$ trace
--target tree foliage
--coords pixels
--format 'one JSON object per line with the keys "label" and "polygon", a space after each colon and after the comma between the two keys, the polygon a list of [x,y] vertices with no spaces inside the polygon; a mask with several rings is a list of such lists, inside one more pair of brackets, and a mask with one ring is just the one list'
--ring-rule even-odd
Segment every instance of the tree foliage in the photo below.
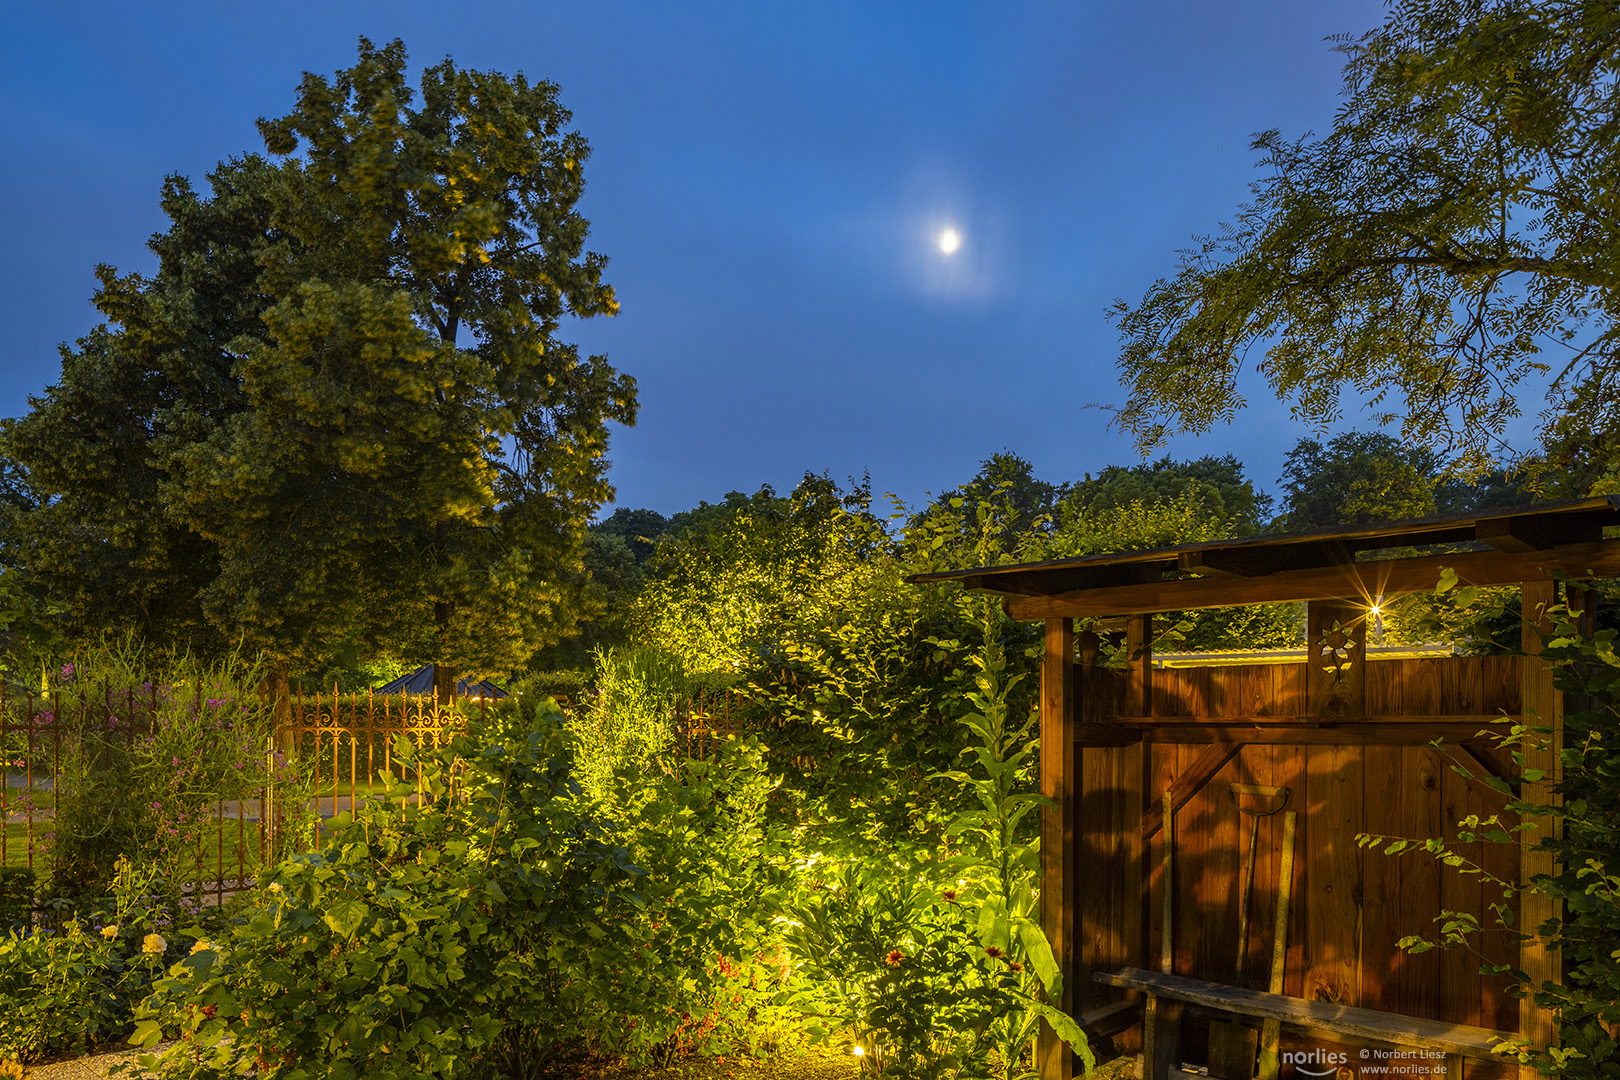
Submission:
{"label": "tree foliage", "polygon": [[1276,523],[1280,531],[1296,531],[1327,526],[1350,525],[1433,515],[1437,510],[1435,484],[1436,456],[1425,448],[1410,446],[1382,433],[1349,433],[1336,437],[1325,446],[1313,439],[1301,439],[1289,454],[1283,469],[1284,510]]}
{"label": "tree foliage", "polygon": [[259,156],[225,162],[210,175],[206,197],[179,176],[164,182],[161,205],[170,225],[148,241],[158,266],[151,278],[98,266],[94,306],[108,321],[62,352],[61,378],[40,397],[30,397],[30,413],[0,427],[8,474],[27,497],[9,501],[14,531],[8,545],[30,594],[56,607],[56,624],[78,638],[102,630],[135,630],[154,648],[219,638],[202,611],[201,592],[219,571],[218,548],[163,509],[172,477],[163,460],[168,449],[211,430],[244,407],[229,343],[261,331],[266,302],[258,287],[258,258],[274,237],[269,194],[277,171]]}
{"label": "tree foliage", "polygon": [[1205,432],[1244,404],[1236,383],[1251,348],[1262,350],[1257,370],[1300,419],[1320,427],[1340,418],[1345,387],[1362,396],[1379,420],[1399,419],[1405,441],[1458,452],[1471,472],[1488,468],[1529,388],[1545,375],[1553,386],[1544,431],[1560,456],[1620,458],[1620,325],[1617,321],[1619,195],[1611,179],[1620,169],[1620,5],[1610,0],[1470,0],[1447,4],[1402,0],[1380,28],[1336,45],[1346,58],[1343,105],[1328,136],[1290,140],[1271,130],[1254,139],[1266,173],[1232,223],[1183,252],[1175,276],[1157,281],[1136,306],[1117,301],[1112,314],[1123,340],[1122,378],[1130,393],[1117,422],[1147,449],[1179,431]]}
{"label": "tree foliage", "polygon": [[362,38],[357,65],[330,78],[306,74],[293,112],[259,124],[275,163],[252,157],[220,169],[209,201],[172,178],[164,193],[172,228],[152,241],[161,265],[153,282],[103,269],[98,304],[110,321],[64,357],[64,376],[7,435],[7,450],[48,498],[26,529],[30,572],[87,626],[109,612],[132,610],[141,629],[183,639],[203,628],[294,666],[315,667],[339,644],[403,651],[459,671],[508,669],[569,628],[579,613],[585,524],[612,492],[605,479],[606,423],[635,419],[634,382],[556,338],[563,317],[611,314],[617,305],[599,256],[583,250],[588,225],[576,210],[588,148],[550,83],[457,69],[449,59],[422,72],[418,94],[407,85],[405,48],[397,41],[379,50]]}
{"label": "tree foliage", "polygon": [[651,577],[638,601],[633,619],[638,637],[677,654],[692,672],[743,672],[752,670],[814,627],[822,625],[875,572],[872,556],[888,547],[888,536],[870,511],[870,491],[863,485],[846,492],[828,478],[808,473],[789,496],[778,496],[768,484],[751,496],[731,492],[723,505],[701,504],[696,510],[675,516],[649,565]]}
{"label": "tree foliage", "polygon": [[[1191,489],[1196,491],[1199,505],[1223,536],[1239,536],[1261,531],[1269,518],[1272,499],[1245,477],[1243,464],[1232,454],[1221,457],[1208,456],[1195,460],[1177,461],[1168,457],[1134,466],[1111,466],[1069,487],[1064,507],[1095,514],[1141,504],[1179,500]],[[1190,535],[1172,542],[1187,542],[1196,538]]]}

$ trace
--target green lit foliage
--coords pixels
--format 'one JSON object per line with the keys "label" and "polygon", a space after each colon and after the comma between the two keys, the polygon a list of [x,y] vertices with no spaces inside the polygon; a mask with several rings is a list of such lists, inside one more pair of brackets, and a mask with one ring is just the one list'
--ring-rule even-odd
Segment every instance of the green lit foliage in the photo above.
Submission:
{"label": "green lit foliage", "polygon": [[195,947],[158,985],[140,1013],[135,1038],[150,1047],[168,1031],[185,1037],[157,1063],[163,1076],[205,1077],[252,1069],[267,1077],[535,1076],[570,1047],[666,1063],[692,1050],[728,1053],[793,1041],[786,1003],[787,967],[771,920],[775,883],[762,810],[770,789],[756,745],[737,743],[716,762],[629,762],[613,807],[585,798],[571,777],[572,740],[557,709],[542,703],[525,722],[503,715],[439,753],[419,756],[403,737],[395,746],[406,780],[353,815],[341,814],[321,851],[285,861],[260,889],[241,923]]}
{"label": "green lit foliage", "polygon": [[646,566],[658,540],[668,528],[670,520],[653,510],[618,507],[611,516],[588,527],[582,561],[590,579],[585,595],[596,615],[580,620],[576,634],[542,650],[529,662],[532,669],[585,668],[598,649],[626,645],[632,634],[631,612],[647,580]]}
{"label": "green lit foliage", "polygon": [[169,226],[149,241],[158,269],[150,278],[98,266],[94,306],[108,321],[62,353],[61,377],[19,419],[0,422],[0,454],[29,498],[13,504],[15,530],[6,541],[28,590],[53,608],[54,624],[72,638],[130,629],[158,651],[218,642],[203,613],[199,594],[219,569],[215,547],[165,511],[165,490],[173,477],[162,459],[167,448],[195,439],[244,407],[229,343],[260,332],[267,303],[258,285],[258,259],[272,240],[270,195],[279,171],[259,156],[224,162],[210,175],[206,197],[177,175],[165,179],[160,204]]}
{"label": "green lit foliage", "polygon": [[[601,277],[605,259],[582,251],[588,223],[576,212],[588,148],[550,83],[458,69],[448,60],[423,71],[418,95],[405,83],[405,51],[398,41],[378,50],[362,39],[358,64],[329,78],[305,75],[294,112],[259,124],[270,153],[289,159],[271,196],[275,237],[259,284],[270,303],[261,335],[235,343],[237,376],[248,408],[173,455],[177,502],[197,530],[217,545],[222,566],[203,597],[213,618],[272,656],[302,661],[309,642],[334,634],[415,647],[455,672],[510,669],[571,625],[584,575],[579,559],[585,523],[611,491],[605,479],[606,422],[634,420],[634,383],[554,337],[562,317],[612,314],[617,304]],[[432,611],[431,641],[409,637]]]}
{"label": "green lit foliage", "polygon": [[[1234,456],[1208,457],[1180,462],[1166,457],[1155,462],[1132,466],[1111,466],[1071,486],[1064,505],[1095,514],[1142,504],[1177,502],[1193,490],[1205,515],[1215,522],[1223,537],[1241,536],[1262,531],[1270,515],[1271,497],[1261,492],[1244,476],[1244,466]],[[1189,542],[1196,537],[1189,535],[1176,542]]]}
{"label": "green lit foliage", "polygon": [[1300,440],[1289,454],[1283,470],[1284,508],[1276,524],[1280,532],[1297,531],[1326,526],[1349,525],[1434,515],[1437,511],[1435,489],[1437,461],[1432,453],[1420,447],[1411,447],[1381,433],[1348,433],[1338,436],[1325,446],[1310,438]]}
{"label": "green lit foliage", "polygon": [[768,485],[750,497],[732,493],[723,506],[702,505],[686,520],[678,514],[649,564],[650,580],[637,601],[634,621],[638,638],[680,655],[689,671],[743,672],[767,663],[769,651],[828,621],[847,599],[877,572],[872,559],[889,545],[880,523],[870,513],[870,492],[864,485],[846,493],[829,479],[808,474],[789,496],[780,497]]}
{"label": "green lit foliage", "polygon": [[975,684],[964,696],[971,710],[960,720],[972,739],[962,752],[971,762],[941,775],[967,794],[967,808],[945,829],[940,850],[918,849],[896,860],[850,849],[825,856],[820,883],[794,913],[793,945],[828,991],[817,1014],[819,1038],[850,1038],[863,1052],[863,1065],[873,1076],[926,1080],[948,1077],[1032,1077],[1032,1041],[1043,1018],[1091,1064],[1092,1054],[1079,1025],[1048,1003],[1062,994],[1062,975],[1037,918],[1039,857],[1030,822],[1045,800],[1028,789],[1036,745],[1029,735],[1033,717],[1015,726],[1008,704],[1023,675],[1009,676],[994,611],[982,610],[982,646],[972,658]]}
{"label": "green lit foliage", "polygon": [[673,726],[676,711],[687,699],[690,687],[681,659],[670,653],[644,646],[598,651],[595,664],[596,694],[578,705],[569,723],[579,745],[578,781],[589,796],[607,803],[614,801],[616,777],[627,768],[637,770],[650,758],[669,748],[675,737]]}
{"label": "green lit foliage", "polygon": [[1118,423],[1147,448],[1178,432],[1203,432],[1243,405],[1236,383],[1251,349],[1261,353],[1259,373],[1300,419],[1321,428],[1340,419],[1346,387],[1365,399],[1378,422],[1399,419],[1406,443],[1458,451],[1467,469],[1488,470],[1524,400],[1523,380],[1546,373],[1554,382],[1544,429],[1556,451],[1614,462],[1617,410],[1614,294],[1620,271],[1614,242],[1616,75],[1620,70],[1619,16],[1611,4],[1574,0],[1488,0],[1451,4],[1395,2],[1382,28],[1336,44],[1345,57],[1343,104],[1328,135],[1291,141],[1272,130],[1254,139],[1267,173],[1231,224],[1185,251],[1173,277],[1157,281],[1138,304],[1116,303],[1114,317],[1124,342],[1121,375],[1130,392]]}
{"label": "green lit foliage", "polygon": [[[1233,461],[1204,459],[1190,465],[1180,477],[1172,468],[1155,468],[1140,476],[1125,470],[1106,470],[1100,480],[1082,484],[1058,509],[1058,524],[1024,551],[1024,559],[1059,559],[1102,552],[1126,552],[1229,538],[1254,531],[1254,519],[1228,517],[1228,507],[1239,507],[1244,514],[1261,513],[1267,503],[1241,475],[1241,466],[1232,471]],[[1198,653],[1228,649],[1289,649],[1304,640],[1304,615],[1298,604],[1256,604],[1250,606],[1167,613],[1157,642],[1160,649]],[[1139,494],[1153,491],[1153,480],[1175,495]],[[1121,650],[1109,649],[1116,662],[1125,661]],[[1216,479],[1227,480],[1225,493]],[[1131,494],[1131,503],[1118,501]]]}
{"label": "green lit foliage", "polygon": [[52,674],[49,693],[12,700],[13,723],[27,719],[33,738],[13,736],[13,761],[26,758],[28,745],[35,751],[30,767],[55,771],[49,844],[47,894],[77,907],[93,901],[108,889],[113,866],[124,857],[155,873],[158,886],[174,901],[183,882],[195,878],[201,842],[217,842],[219,802],[265,799],[280,804],[280,826],[269,837],[271,857],[308,844],[313,826],[305,804],[314,781],[308,769],[276,750],[272,706],[255,691],[256,671],[231,660],[209,663],[186,659],[171,663],[162,677],[147,666],[148,657],[128,638],[84,650]]}
{"label": "green lit foliage", "polygon": [[1061,504],[1057,522],[1049,534],[1024,551],[1025,555],[1043,559],[1068,557],[1105,552],[1127,552],[1221,538],[1226,536],[1225,522],[1207,506],[1205,493],[1188,484],[1179,494],[1166,498],[1136,499],[1127,503],[1093,506],[1078,500]]}
{"label": "green lit foliage", "polygon": [[0,1026],[0,1062],[31,1063],[48,1054],[84,1050],[122,1036],[127,1028],[133,1002],[139,1001],[177,946],[158,933],[157,915],[149,896],[155,883],[153,872],[121,857],[113,869],[110,894],[104,906],[81,917],[69,917],[50,930],[5,928],[0,939],[0,1003],[6,1020]]}
{"label": "green lit foliage", "polygon": [[[1481,934],[1505,933],[1515,941],[1537,941],[1562,960],[1563,980],[1538,982],[1521,969],[1482,960],[1481,971],[1513,978],[1517,995],[1532,997],[1536,1007],[1550,1011],[1558,1024],[1559,1046],[1536,1046],[1519,1039],[1503,1050],[1546,1075],[1594,1080],[1613,1077],[1620,1068],[1620,951],[1620,770],[1615,737],[1620,728],[1620,659],[1615,650],[1617,632],[1612,627],[1584,634],[1577,615],[1562,604],[1545,611],[1552,630],[1543,636],[1541,656],[1555,666],[1555,686],[1564,694],[1564,719],[1558,771],[1550,778],[1544,770],[1526,766],[1526,750],[1548,750],[1553,730],[1546,716],[1499,724],[1494,739],[1515,764],[1515,782],[1478,772],[1456,758],[1452,770],[1506,798],[1502,812],[1460,820],[1455,844],[1442,839],[1358,835],[1358,844],[1392,855],[1428,855],[1454,872],[1484,880],[1491,921],[1485,923],[1478,912],[1442,911],[1432,935],[1402,939],[1400,947],[1418,952],[1438,947],[1466,949],[1477,954]],[[1552,853],[1554,870],[1525,882],[1499,879],[1485,870],[1470,848],[1476,843],[1520,845],[1529,832],[1537,850]],[[1564,913],[1538,926],[1525,925],[1516,918],[1519,900],[1528,892],[1556,898]],[[1448,569],[1435,592],[1456,595],[1460,605],[1489,602],[1480,589],[1461,587]],[[1550,805],[1525,802],[1519,783],[1542,784],[1550,780],[1554,798]]]}

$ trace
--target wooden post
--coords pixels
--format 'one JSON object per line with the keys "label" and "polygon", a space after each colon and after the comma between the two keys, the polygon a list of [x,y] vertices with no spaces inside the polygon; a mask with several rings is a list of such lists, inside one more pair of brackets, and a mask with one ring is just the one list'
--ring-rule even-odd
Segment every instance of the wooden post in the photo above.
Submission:
{"label": "wooden post", "polygon": [[1152,684],[1153,678],[1152,655],[1152,615],[1132,615],[1127,618],[1127,636],[1128,662],[1124,712],[1126,716],[1147,717],[1152,715],[1153,701]]}
{"label": "wooden post", "polygon": [[1365,714],[1367,608],[1335,600],[1312,600],[1307,606],[1307,716],[1357,717]]}
{"label": "wooden post", "polygon": [[[1544,770],[1547,780],[1522,784],[1521,797],[1526,803],[1550,805],[1554,802],[1553,786],[1558,778],[1563,716],[1561,695],[1553,686],[1553,667],[1541,659],[1543,633],[1552,628],[1544,613],[1556,600],[1555,582],[1544,579],[1522,584],[1522,706],[1525,726],[1548,726],[1554,730],[1545,748],[1523,747],[1524,768]],[[1520,968],[1527,974],[1532,990],[1546,982],[1562,983],[1561,958],[1557,952],[1546,949],[1537,938],[1520,944]],[[1551,853],[1532,850],[1555,826],[1554,818],[1530,818],[1538,827],[1520,833],[1521,880],[1556,871]],[[1520,1002],[1519,1033],[1537,1047],[1550,1047],[1557,1041],[1557,1030],[1551,1013],[1527,997]],[[1520,895],[1519,928],[1532,936],[1538,927],[1561,913],[1558,901],[1541,893],[1528,892]],[[1520,1072],[1522,1080],[1532,1080],[1538,1074],[1532,1066],[1523,1066]]]}
{"label": "wooden post", "polygon": [[[1045,621],[1045,645],[1041,674],[1040,737],[1040,791],[1056,805],[1041,808],[1041,922],[1063,977],[1062,995],[1051,1004],[1072,1015],[1077,973],[1073,953],[1076,900],[1071,870],[1075,851],[1075,716],[1074,639],[1072,618],[1054,618]],[[1075,1055],[1043,1019],[1037,1039],[1036,1063],[1041,1080],[1072,1080]]]}

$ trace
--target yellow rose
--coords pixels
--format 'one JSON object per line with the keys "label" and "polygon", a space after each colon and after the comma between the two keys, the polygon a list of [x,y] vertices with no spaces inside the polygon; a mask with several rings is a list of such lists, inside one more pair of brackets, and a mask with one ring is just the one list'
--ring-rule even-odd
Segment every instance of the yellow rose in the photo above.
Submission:
{"label": "yellow rose", "polygon": [[117,936],[119,929],[118,925],[111,925],[104,927],[101,931],[101,935],[106,939],[111,940]]}
{"label": "yellow rose", "polygon": [[204,940],[199,940],[195,942],[190,951],[193,955],[201,951],[210,950],[213,948],[211,942]]}
{"label": "yellow rose", "polygon": [[163,937],[155,933],[150,933],[143,938],[142,952],[148,954],[161,954],[167,949],[167,943]]}

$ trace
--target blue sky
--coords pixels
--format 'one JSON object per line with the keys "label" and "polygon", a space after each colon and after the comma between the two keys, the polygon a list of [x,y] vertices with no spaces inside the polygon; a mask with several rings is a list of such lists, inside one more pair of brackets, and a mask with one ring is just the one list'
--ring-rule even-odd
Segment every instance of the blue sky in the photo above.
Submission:
{"label": "blue sky", "polygon": [[[767,482],[785,490],[807,470],[860,477],[910,500],[963,482],[989,454],[1010,449],[1055,482],[1135,459],[1095,405],[1118,402],[1117,339],[1102,313],[1115,297],[1137,300],[1191,237],[1231,217],[1255,175],[1254,131],[1328,129],[1338,100],[1339,64],[1323,38],[1376,26],[1383,7],[1367,2],[896,3],[309,3],[272,4],[9,4],[0,13],[0,80],[9,107],[0,115],[0,208],[8,257],[0,268],[0,319],[6,329],[0,414],[15,415],[58,373],[56,346],[91,327],[94,265],[149,270],[146,236],[163,225],[156,198],[165,173],[201,176],[223,157],[260,148],[253,120],[288,111],[300,73],[350,65],[358,36],[404,40],[416,64],[451,56],[461,65],[552,79],[593,148],[584,208],[623,306],[619,317],[571,326],[570,336],[640,381],[642,420],[613,438],[618,503],[672,512]],[[1171,444],[1174,456],[1237,453],[1263,487],[1273,487],[1285,452],[1305,433],[1259,384],[1246,387],[1253,406],[1231,427]],[[963,246],[947,259],[934,241],[945,226],[959,230]]]}

